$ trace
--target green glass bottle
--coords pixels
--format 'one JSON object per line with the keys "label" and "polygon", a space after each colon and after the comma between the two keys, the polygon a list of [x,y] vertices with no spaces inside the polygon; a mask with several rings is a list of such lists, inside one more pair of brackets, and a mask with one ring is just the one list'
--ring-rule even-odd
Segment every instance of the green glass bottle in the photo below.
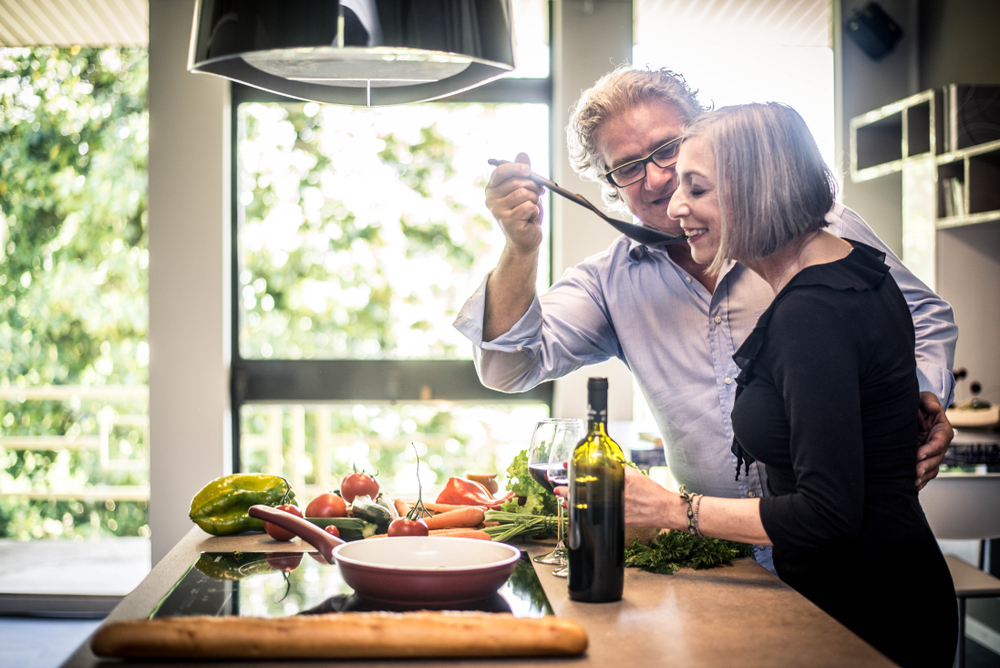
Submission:
{"label": "green glass bottle", "polygon": [[570,464],[569,503],[569,534],[568,547],[569,569],[568,586],[570,599],[585,602],[607,602],[621,600],[623,592],[624,572],[624,457],[620,447],[607,435],[607,398],[608,382],[606,378],[590,378],[588,382],[588,434],[575,448]]}

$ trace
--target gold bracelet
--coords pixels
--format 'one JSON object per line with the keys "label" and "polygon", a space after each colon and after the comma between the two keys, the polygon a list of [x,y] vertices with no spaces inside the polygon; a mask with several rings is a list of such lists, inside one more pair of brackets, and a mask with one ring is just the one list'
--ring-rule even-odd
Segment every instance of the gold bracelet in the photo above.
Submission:
{"label": "gold bracelet", "polygon": [[699,515],[700,505],[703,495],[699,494],[695,496],[692,502],[693,508],[693,522],[694,530],[693,535],[700,537],[704,535],[700,532],[699,521]]}

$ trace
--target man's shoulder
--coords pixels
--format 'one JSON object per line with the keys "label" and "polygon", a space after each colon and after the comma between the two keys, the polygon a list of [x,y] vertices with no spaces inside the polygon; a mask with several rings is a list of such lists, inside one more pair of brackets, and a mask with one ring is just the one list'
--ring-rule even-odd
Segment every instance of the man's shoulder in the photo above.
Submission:
{"label": "man's shoulder", "polygon": [[830,224],[830,231],[838,236],[845,236],[839,233],[846,229],[857,229],[860,227],[870,229],[868,225],[858,213],[843,204],[835,203],[827,214],[825,219]]}

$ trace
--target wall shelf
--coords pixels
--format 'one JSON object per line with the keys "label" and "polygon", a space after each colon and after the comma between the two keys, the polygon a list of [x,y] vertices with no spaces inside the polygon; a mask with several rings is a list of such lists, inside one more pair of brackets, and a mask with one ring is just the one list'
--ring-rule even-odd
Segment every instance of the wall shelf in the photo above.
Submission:
{"label": "wall shelf", "polygon": [[1000,337],[1000,309],[992,295],[993,286],[1000,284],[1000,86],[951,85],[923,92],[853,118],[850,123],[851,179],[854,183],[867,182],[889,202],[899,198],[902,230],[902,259],[908,269],[952,305],[960,332],[955,365],[967,367],[994,397],[1000,385],[1000,358],[994,354],[996,340]]}

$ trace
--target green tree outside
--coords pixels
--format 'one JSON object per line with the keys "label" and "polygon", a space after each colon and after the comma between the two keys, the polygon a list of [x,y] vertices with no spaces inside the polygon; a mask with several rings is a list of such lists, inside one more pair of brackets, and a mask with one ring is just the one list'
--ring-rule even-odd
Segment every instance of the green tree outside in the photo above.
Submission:
{"label": "green tree outside", "polygon": [[111,498],[88,501],[60,498],[26,500],[20,493],[114,486],[148,487],[144,431],[140,421],[118,418],[147,415],[147,402],[143,394],[108,401],[80,398],[30,400],[8,391],[46,386],[146,386],[148,375],[146,237],[148,129],[147,96],[148,60],[145,49],[87,49],[75,48],[0,49],[0,248],[0,387],[9,397],[0,402],[0,434],[5,439],[49,435],[87,437],[99,432],[101,422],[110,426],[108,457],[123,466],[103,467],[97,449],[79,447],[44,449],[0,446],[0,538],[125,536],[148,535],[145,502],[117,502]]}

